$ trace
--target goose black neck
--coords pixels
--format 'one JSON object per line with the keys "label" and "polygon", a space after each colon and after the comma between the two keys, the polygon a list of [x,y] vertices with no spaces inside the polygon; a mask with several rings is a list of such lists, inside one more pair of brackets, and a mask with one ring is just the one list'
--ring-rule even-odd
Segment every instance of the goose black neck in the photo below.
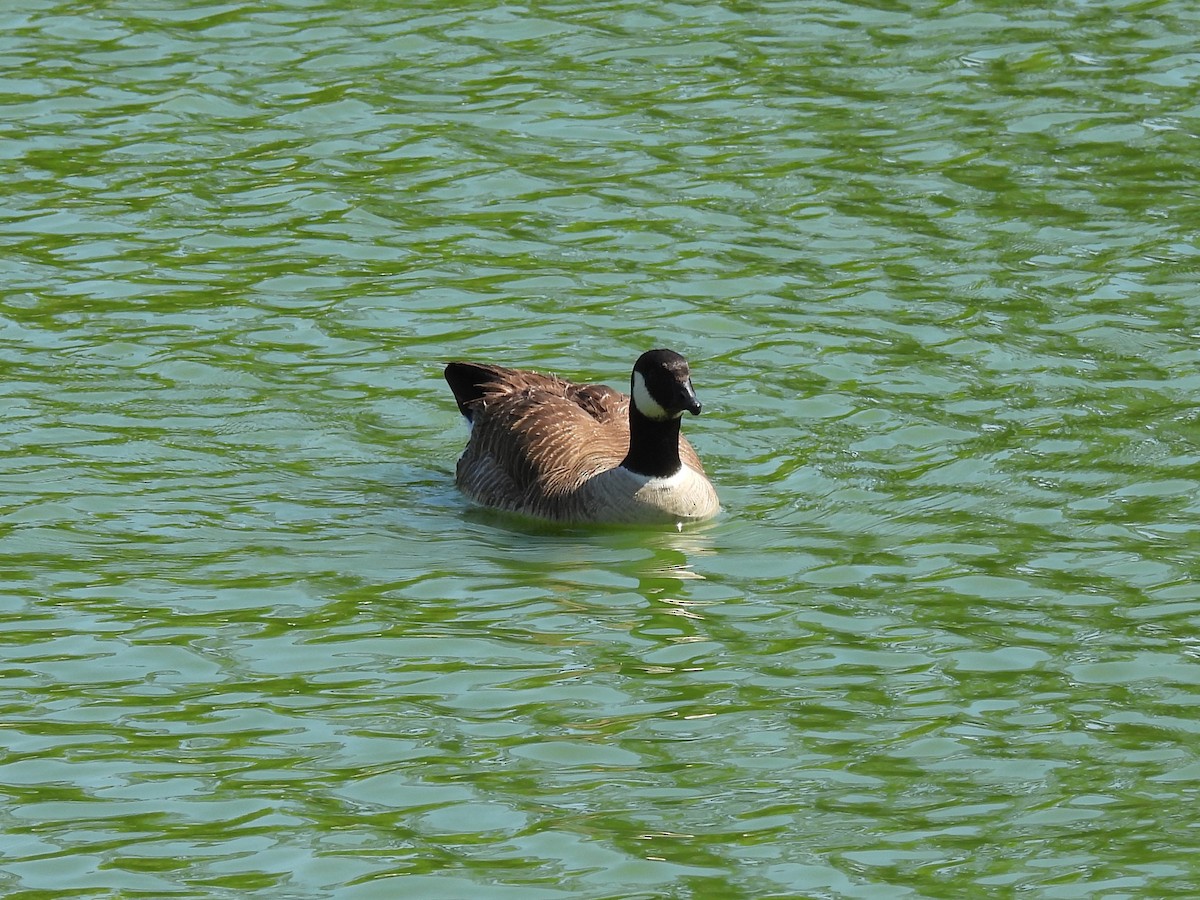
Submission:
{"label": "goose black neck", "polygon": [[676,417],[663,421],[650,419],[640,412],[635,405],[630,404],[630,444],[628,452],[621,465],[630,471],[648,477],[668,477],[678,472],[681,467],[679,452],[681,419]]}

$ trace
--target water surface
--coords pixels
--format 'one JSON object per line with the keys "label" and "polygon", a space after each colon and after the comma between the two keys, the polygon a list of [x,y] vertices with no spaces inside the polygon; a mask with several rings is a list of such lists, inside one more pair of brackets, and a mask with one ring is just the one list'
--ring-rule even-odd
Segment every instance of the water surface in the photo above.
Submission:
{"label": "water surface", "polygon": [[[1200,892],[1195,852],[1200,688],[1197,463],[1197,12],[1188,4],[717,4],[346,5],[317,1],[260,7],[35,4],[2,16],[0,264],[2,399],[0,881],[6,896],[457,898],[1186,896]],[[726,502],[719,521],[688,531],[545,530],[472,509],[452,487],[453,462],[466,437],[439,371],[449,357],[479,358],[622,386],[639,351],[666,344],[689,355],[706,414],[686,424]]]}

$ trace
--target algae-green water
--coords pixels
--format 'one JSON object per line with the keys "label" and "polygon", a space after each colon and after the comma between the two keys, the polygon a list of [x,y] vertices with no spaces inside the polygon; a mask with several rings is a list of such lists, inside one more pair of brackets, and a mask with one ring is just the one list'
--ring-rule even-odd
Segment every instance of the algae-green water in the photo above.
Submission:
{"label": "algae-green water", "polygon": [[[0,12],[0,586],[0,893],[9,898],[591,898],[1131,898],[1199,895],[1200,724],[1199,288],[1200,13],[1182,0],[1142,3],[477,3],[68,4],[51,0]],[[440,370],[453,357],[486,360],[624,386],[637,353],[661,345],[688,355],[705,414],[685,424],[725,502],[715,523],[681,532],[534,528],[471,507],[453,487],[453,464],[467,438]]]}

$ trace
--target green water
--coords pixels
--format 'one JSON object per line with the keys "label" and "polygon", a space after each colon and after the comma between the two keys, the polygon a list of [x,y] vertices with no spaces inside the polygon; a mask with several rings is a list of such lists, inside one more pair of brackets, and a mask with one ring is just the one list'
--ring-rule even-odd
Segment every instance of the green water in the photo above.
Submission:
{"label": "green water", "polygon": [[[1200,895],[1200,659],[1198,446],[1200,15],[1193,3],[646,3],[197,5],[32,3],[0,13],[0,372],[4,414],[0,442],[0,891],[5,897],[386,898],[1114,898]],[[662,344],[688,354],[706,414],[686,424],[727,506],[715,524],[685,532],[547,532],[468,507],[451,483],[465,435],[439,371],[449,357],[485,359],[622,385],[638,351]]]}

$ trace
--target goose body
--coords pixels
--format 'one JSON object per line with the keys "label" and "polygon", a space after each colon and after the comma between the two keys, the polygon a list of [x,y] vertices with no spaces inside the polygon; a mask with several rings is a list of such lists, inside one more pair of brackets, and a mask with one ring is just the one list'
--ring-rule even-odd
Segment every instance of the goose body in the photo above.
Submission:
{"label": "goose body", "polygon": [[451,362],[444,375],[471,430],[469,442],[457,465],[456,482],[467,496],[479,504],[548,520],[569,523],[624,523],[691,522],[710,518],[720,510],[718,498],[693,447],[679,431],[682,413],[700,413],[686,359],[670,350],[651,350],[639,357],[631,376],[631,397],[603,385],[579,385],[554,376],[479,363]]}

